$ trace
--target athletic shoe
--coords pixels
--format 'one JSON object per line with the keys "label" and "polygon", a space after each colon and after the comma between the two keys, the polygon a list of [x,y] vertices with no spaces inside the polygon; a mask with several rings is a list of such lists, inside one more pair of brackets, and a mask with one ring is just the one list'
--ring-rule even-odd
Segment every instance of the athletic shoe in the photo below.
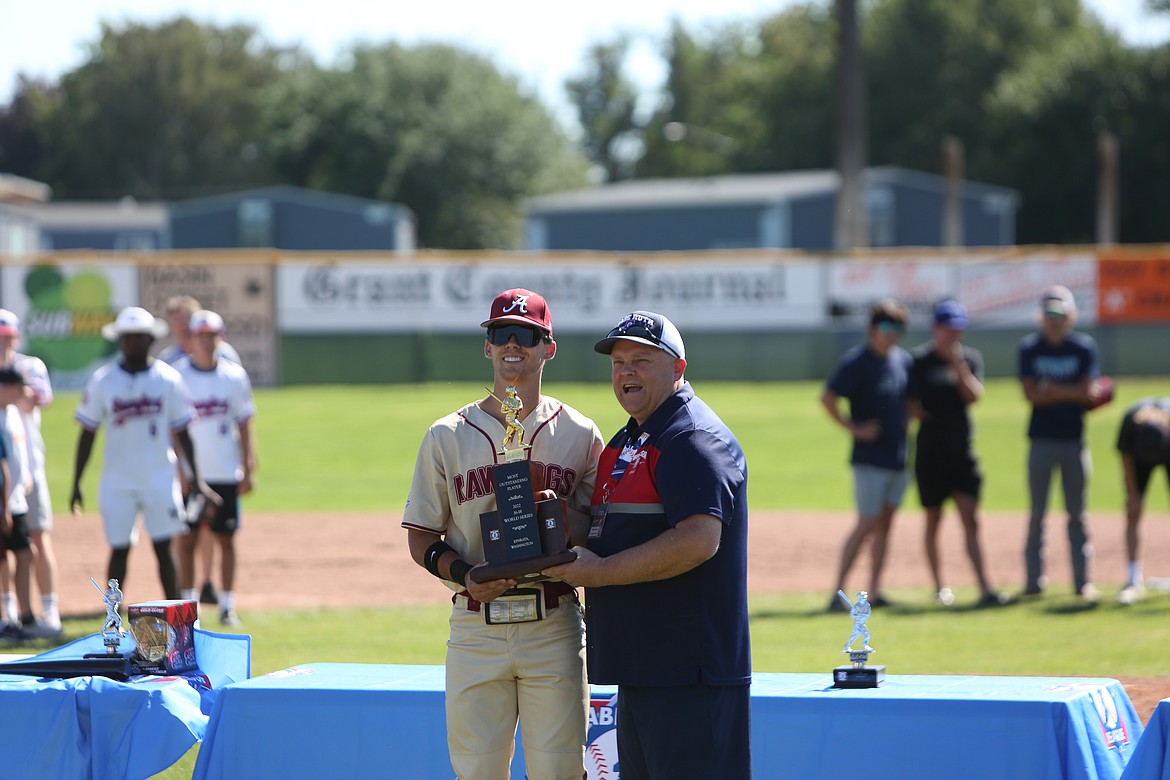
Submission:
{"label": "athletic shoe", "polygon": [[220,611],[220,624],[227,627],[239,627],[241,624],[240,618],[234,608],[229,607]]}
{"label": "athletic shoe", "polygon": [[1091,583],[1087,583],[1082,586],[1078,594],[1085,603],[1092,604],[1096,604],[1100,599],[1100,591]]}
{"label": "athletic shoe", "polygon": [[891,601],[882,595],[877,595],[879,596],[869,598],[868,601],[873,608],[890,608],[896,606],[895,602]]}
{"label": "athletic shoe", "polygon": [[0,644],[19,644],[34,638],[31,633],[27,631],[20,624],[8,622],[0,630]]}
{"label": "athletic shoe", "polygon": [[838,597],[833,595],[825,611],[832,613],[841,612],[849,612],[849,607]]}
{"label": "athletic shoe", "polygon": [[934,596],[934,602],[938,605],[946,607],[949,607],[953,605],[955,598],[952,590],[948,587],[944,587],[937,592]]}
{"label": "athletic shoe", "polygon": [[199,598],[199,602],[203,604],[210,604],[214,605],[218,604],[218,594],[216,589],[212,582],[209,581],[204,583]]}
{"label": "athletic shoe", "polygon": [[1122,589],[1117,595],[1117,599],[1118,603],[1127,606],[1132,604],[1144,597],[1145,593],[1145,589],[1143,585],[1139,584],[1131,584]]}
{"label": "athletic shoe", "polygon": [[993,607],[1010,605],[1013,601],[1012,597],[1005,593],[989,592],[981,597],[976,606],[981,608],[986,607]]}
{"label": "athletic shoe", "polygon": [[41,617],[37,619],[30,632],[34,636],[40,638],[55,638],[60,637],[63,633],[63,628],[59,618],[54,619]]}

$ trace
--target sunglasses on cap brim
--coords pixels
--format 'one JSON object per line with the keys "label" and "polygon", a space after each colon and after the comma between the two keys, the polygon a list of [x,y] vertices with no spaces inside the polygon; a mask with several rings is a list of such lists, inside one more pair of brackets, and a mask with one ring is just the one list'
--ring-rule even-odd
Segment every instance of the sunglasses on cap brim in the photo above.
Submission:
{"label": "sunglasses on cap brim", "polygon": [[507,344],[514,338],[519,346],[531,349],[547,339],[547,335],[539,329],[522,325],[508,324],[509,325],[492,326],[487,329],[487,341],[496,346],[502,346]]}

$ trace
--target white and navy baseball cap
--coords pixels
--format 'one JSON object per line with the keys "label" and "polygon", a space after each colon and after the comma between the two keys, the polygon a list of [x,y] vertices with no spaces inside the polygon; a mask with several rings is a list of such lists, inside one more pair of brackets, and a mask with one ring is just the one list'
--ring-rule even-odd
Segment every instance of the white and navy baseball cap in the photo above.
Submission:
{"label": "white and navy baseball cap", "polygon": [[1045,314],[1069,316],[1076,313],[1076,306],[1073,294],[1068,288],[1062,285],[1054,285],[1045,290],[1041,299],[1041,313]]}
{"label": "white and navy baseball cap", "polygon": [[608,334],[605,338],[596,343],[594,347],[595,351],[602,354],[611,354],[616,341],[623,340],[644,344],[664,350],[676,358],[685,359],[685,348],[681,335],[675,326],[663,315],[649,311],[639,310],[626,315]]}
{"label": "white and navy baseball cap", "polygon": [[189,323],[189,331],[194,334],[201,333],[222,333],[224,330],[224,322],[221,316],[214,311],[206,310],[202,310],[194,312],[191,317]]}
{"label": "white and navy baseball cap", "polygon": [[502,292],[493,299],[489,318],[480,324],[484,328],[502,324],[518,324],[537,328],[552,336],[552,324],[551,313],[545,299],[539,294],[523,288],[514,288]]}
{"label": "white and navy baseball cap", "polygon": [[103,337],[110,341],[116,341],[120,336],[128,334],[146,334],[156,338],[161,338],[169,333],[169,328],[165,320],[155,318],[149,311],[139,307],[126,307],[120,311],[114,322],[105,324],[101,330]]}
{"label": "white and navy baseball cap", "polygon": [[0,335],[19,335],[20,331],[20,322],[18,317],[11,311],[4,309],[0,309]]}

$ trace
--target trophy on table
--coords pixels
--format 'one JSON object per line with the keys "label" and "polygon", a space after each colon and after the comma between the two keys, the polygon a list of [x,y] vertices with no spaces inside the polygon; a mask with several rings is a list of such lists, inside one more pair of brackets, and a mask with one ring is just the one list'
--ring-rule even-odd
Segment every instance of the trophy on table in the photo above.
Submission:
{"label": "trophy on table", "polygon": [[[853,630],[845,644],[842,652],[849,655],[851,664],[847,666],[838,666],[833,671],[833,688],[877,688],[884,682],[885,665],[867,666],[869,655],[877,651],[870,645],[871,633],[866,624],[872,612],[872,606],[869,602],[867,591],[860,591],[857,595],[857,602],[851,602],[842,590],[838,590],[837,595],[849,608],[853,623]],[[853,644],[860,638],[863,646],[860,650],[853,650]]]}
{"label": "trophy on table", "polygon": [[532,582],[545,578],[540,573],[542,569],[574,560],[577,554],[568,547],[568,531],[562,501],[558,498],[535,501],[530,456],[531,445],[524,443],[524,428],[518,418],[524,404],[513,386],[508,386],[503,400],[486,388],[491,396],[500,402],[507,430],[497,453],[501,461],[490,467],[498,510],[481,514],[480,519],[486,565],[474,568],[469,576],[478,583],[496,579],[514,579]]}

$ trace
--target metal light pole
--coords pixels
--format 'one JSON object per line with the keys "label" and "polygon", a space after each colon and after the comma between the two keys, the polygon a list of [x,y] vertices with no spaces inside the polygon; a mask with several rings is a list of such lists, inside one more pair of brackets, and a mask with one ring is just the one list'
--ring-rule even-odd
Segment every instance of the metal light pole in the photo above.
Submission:
{"label": "metal light pole", "polygon": [[1097,210],[1096,241],[1099,246],[1109,246],[1117,243],[1118,237],[1119,196],[1118,179],[1118,165],[1119,149],[1116,135],[1108,131],[1102,131],[1098,137],[1098,156],[1099,164]]}

